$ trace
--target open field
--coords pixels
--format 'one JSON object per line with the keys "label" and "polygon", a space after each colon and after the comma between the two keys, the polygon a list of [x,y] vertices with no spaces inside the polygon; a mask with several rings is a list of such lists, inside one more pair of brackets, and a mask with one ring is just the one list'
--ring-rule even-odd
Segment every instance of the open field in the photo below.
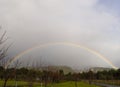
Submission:
{"label": "open field", "polygon": [[[60,83],[48,84],[48,86],[46,87],[75,87],[75,82],[62,82],[64,83]],[[90,85],[88,83],[82,82],[77,82],[78,87],[98,87],[100,86]],[[18,86],[19,87],[28,87],[27,84],[28,86],[28,82],[20,81],[17,82]],[[15,81],[8,81],[7,86],[10,87],[14,87],[15,85]],[[34,83],[34,86],[32,87],[45,87],[40,85],[42,84],[38,83]],[[3,81],[0,81],[0,87],[2,87]]]}

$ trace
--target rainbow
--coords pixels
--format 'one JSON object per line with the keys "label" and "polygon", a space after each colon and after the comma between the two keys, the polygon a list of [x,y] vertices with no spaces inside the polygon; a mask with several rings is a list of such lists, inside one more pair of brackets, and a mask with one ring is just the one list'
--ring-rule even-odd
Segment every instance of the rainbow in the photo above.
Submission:
{"label": "rainbow", "polygon": [[5,66],[6,69],[12,62],[13,62],[18,59],[22,56],[32,51],[33,50],[41,48],[43,48],[56,45],[65,45],[74,47],[83,49],[97,56],[98,56],[98,58],[102,59],[104,61],[112,67],[112,68],[117,69],[119,68],[117,67],[109,60],[101,54],[94,50],[82,45],[73,43],[65,42],[56,42],[54,43],[50,43],[44,44],[40,45],[42,44],[35,46],[34,46],[22,52],[13,58],[9,60]]}

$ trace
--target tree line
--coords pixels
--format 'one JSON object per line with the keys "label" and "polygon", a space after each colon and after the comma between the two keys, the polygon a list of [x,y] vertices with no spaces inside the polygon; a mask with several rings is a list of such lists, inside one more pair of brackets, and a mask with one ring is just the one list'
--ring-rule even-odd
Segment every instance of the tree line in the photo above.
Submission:
{"label": "tree line", "polygon": [[6,69],[2,66],[0,66],[0,78],[1,80],[5,80],[6,78],[12,80],[25,81],[32,85],[35,82],[40,82],[45,84],[43,85],[47,85],[49,83],[55,83],[67,81],[75,81],[75,82],[83,80],[90,80],[88,81],[97,80],[120,80],[120,69],[116,70],[112,69],[108,71],[104,71],[106,70],[102,71],[94,72],[90,70],[88,72],[76,73],[72,73],[70,72],[66,74],[65,75],[63,70],[52,71],[45,69],[47,70],[42,70],[31,68],[24,68],[26,67],[18,68],[8,68]]}

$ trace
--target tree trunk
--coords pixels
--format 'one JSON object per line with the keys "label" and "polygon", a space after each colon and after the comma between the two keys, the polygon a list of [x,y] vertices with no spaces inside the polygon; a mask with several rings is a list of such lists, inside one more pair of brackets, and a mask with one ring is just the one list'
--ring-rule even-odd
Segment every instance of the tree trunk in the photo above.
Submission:
{"label": "tree trunk", "polygon": [[7,78],[4,82],[4,83],[3,87],[6,87],[7,83],[7,79],[8,80]]}

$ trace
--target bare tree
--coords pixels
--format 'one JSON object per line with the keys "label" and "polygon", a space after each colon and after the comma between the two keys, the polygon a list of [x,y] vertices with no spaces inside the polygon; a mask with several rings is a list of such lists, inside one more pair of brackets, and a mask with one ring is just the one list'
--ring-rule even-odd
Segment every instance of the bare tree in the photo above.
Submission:
{"label": "bare tree", "polygon": [[[3,76],[4,82],[3,83],[3,87],[6,87],[8,79],[9,79],[10,75],[9,72],[10,74],[10,69],[6,68],[6,70],[4,67],[4,72]],[[6,59],[2,60],[3,67],[6,63],[6,60],[4,60]]]}
{"label": "bare tree", "polygon": [[6,31],[4,31],[0,37],[0,61],[5,58],[9,47],[5,48],[7,47],[3,44],[6,42],[7,38],[5,40]]}
{"label": "bare tree", "polygon": [[[7,81],[11,78],[15,78],[15,87],[17,87],[17,77],[16,70],[20,65],[21,64],[17,59],[17,62],[16,60],[12,66],[9,67],[11,68],[8,67],[4,69],[4,80],[3,87],[6,87],[7,83]],[[5,63],[6,63],[6,62],[5,61]]]}
{"label": "bare tree", "polygon": [[6,69],[5,66],[8,60],[7,56],[7,52],[10,46],[6,46],[5,43],[6,42],[8,38],[6,36],[6,31],[2,31],[0,27],[0,67],[1,65],[4,69],[4,80],[3,87],[6,87],[7,82],[10,76],[11,75],[7,74],[11,72],[10,68],[9,70],[8,67]]}

